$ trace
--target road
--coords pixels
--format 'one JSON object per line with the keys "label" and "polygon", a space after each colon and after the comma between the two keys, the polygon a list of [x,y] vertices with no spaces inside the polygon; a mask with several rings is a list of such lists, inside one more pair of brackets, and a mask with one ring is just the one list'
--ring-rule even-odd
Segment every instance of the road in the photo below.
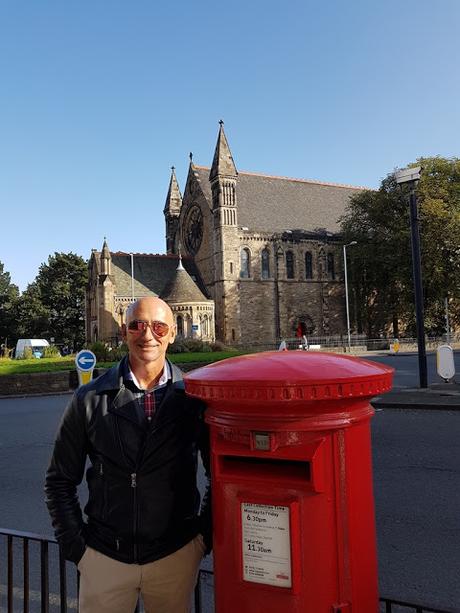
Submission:
{"label": "road", "polygon": [[[412,411],[384,410],[376,412],[372,426],[374,462],[374,482],[381,594],[460,611],[460,583],[458,579],[458,555],[460,540],[460,470],[458,464],[460,453],[460,411]],[[43,498],[43,479],[59,419],[69,395],[36,398],[0,399],[0,527],[30,531],[48,535],[52,534]],[[397,367],[395,385],[417,386],[417,357],[400,355],[372,358]],[[0,577],[0,613],[5,605],[4,585],[6,576],[2,573]],[[429,356],[430,382],[435,380],[433,356]],[[5,560],[5,545],[3,541],[0,545],[0,559]],[[33,590],[39,587],[38,575],[33,573]]]}
{"label": "road", "polygon": [[[394,388],[409,387],[419,387],[418,354],[414,353],[404,353],[393,355],[381,355],[359,356],[363,358],[391,366],[395,369]],[[436,354],[431,352],[427,356],[427,371],[428,385],[442,382],[436,371]],[[453,353],[457,373],[459,373],[457,378],[460,380],[460,350]]]}

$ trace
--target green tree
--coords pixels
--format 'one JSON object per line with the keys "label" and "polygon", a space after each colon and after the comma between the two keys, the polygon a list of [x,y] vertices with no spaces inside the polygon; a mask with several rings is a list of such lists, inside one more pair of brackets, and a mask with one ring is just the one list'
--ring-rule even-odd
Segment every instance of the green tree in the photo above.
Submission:
{"label": "green tree", "polygon": [[439,334],[445,331],[444,308],[444,299],[448,297],[451,320],[457,326],[460,322],[460,159],[422,158],[418,161],[423,169],[417,192],[420,212],[421,236],[421,244],[425,306],[425,319],[426,329],[433,334]]}
{"label": "green tree", "polygon": [[36,282],[40,290],[42,304],[48,309],[49,315],[48,324],[50,337],[54,337],[57,343],[63,343],[73,348],[78,348],[85,342],[85,290],[88,278],[87,263],[82,257],[72,253],[55,253],[54,256],[50,256],[47,264],[41,264]]}
{"label": "green tree", "polygon": [[17,319],[16,314],[16,305],[19,295],[19,291],[17,286],[11,283],[11,277],[9,273],[4,270],[4,265],[0,261],[0,341],[3,345],[7,341],[11,346],[11,341],[15,339],[17,333],[16,324]]}
{"label": "green tree", "polygon": [[54,338],[56,344],[65,344],[74,349],[81,347],[85,340],[84,318],[85,306],[85,291],[87,280],[87,264],[82,257],[72,253],[56,253],[49,257],[48,262],[41,265],[35,281],[31,283],[21,297],[19,309],[20,328],[22,337],[35,337]]}
{"label": "green tree", "polygon": [[17,338],[49,338],[49,311],[42,301],[40,289],[37,283],[33,281],[22,294],[17,303],[17,315],[18,319]]}
{"label": "green tree", "polygon": [[[347,213],[342,219],[342,229],[346,243],[356,239],[358,244],[346,252],[349,260],[351,290],[356,297],[358,329],[373,337],[387,332],[399,337],[399,322],[403,323],[407,334],[415,334],[415,323],[408,193],[405,185],[402,190],[396,183],[393,172],[383,180],[379,190],[361,192],[352,198]],[[444,300],[448,295],[452,320],[457,325],[460,321],[460,230],[460,163],[459,159],[421,158],[414,165],[422,165],[422,177],[417,187],[417,194],[419,209],[426,327],[427,333],[440,334],[445,331]]]}

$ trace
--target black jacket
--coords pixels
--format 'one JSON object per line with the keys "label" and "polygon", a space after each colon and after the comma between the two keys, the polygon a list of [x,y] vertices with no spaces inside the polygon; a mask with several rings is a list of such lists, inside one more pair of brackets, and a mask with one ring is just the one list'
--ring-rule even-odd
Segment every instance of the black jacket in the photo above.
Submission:
{"label": "black jacket", "polygon": [[[201,403],[185,395],[181,371],[171,363],[172,379],[150,427],[140,418],[133,392],[123,384],[124,361],[76,391],[63,416],[56,439],[54,450],[46,476],[46,500],[57,538],[67,559],[78,563],[87,545],[119,561],[143,564],[163,557],[179,549],[199,533],[203,534],[208,550],[211,546],[211,520],[209,474],[209,437],[203,414],[205,409]],[[200,509],[200,497],[196,486],[197,454],[200,450],[208,480],[208,487]],[[85,511],[87,523],[83,519],[76,488],[81,483],[88,456],[90,461],[86,473],[89,495]]]}

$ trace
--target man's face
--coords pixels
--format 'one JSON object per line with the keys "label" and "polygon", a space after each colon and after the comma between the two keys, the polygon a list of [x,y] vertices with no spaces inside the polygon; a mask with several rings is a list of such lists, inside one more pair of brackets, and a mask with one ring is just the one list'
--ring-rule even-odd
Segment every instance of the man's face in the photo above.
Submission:
{"label": "man's face", "polygon": [[[145,298],[138,301],[134,309],[128,313],[126,324],[122,328],[123,338],[127,344],[129,351],[129,358],[132,369],[138,366],[146,366],[152,363],[157,362],[162,365],[164,364],[166,351],[169,344],[173,342],[175,337],[175,328],[172,313],[169,307],[162,300],[155,298]],[[154,322],[161,322],[169,326],[169,330],[164,336],[160,336],[154,333]],[[128,325],[135,320],[148,323],[144,330],[131,330]]]}

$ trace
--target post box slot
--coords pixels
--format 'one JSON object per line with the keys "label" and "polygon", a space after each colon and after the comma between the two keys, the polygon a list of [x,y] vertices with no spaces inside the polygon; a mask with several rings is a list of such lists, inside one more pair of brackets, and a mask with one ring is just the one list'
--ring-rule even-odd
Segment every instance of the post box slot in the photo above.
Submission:
{"label": "post box slot", "polygon": [[288,460],[277,458],[267,458],[239,456],[221,456],[220,461],[220,468],[222,473],[239,477],[254,478],[275,479],[280,478],[293,480],[310,481],[311,477],[310,463],[305,461]]}

